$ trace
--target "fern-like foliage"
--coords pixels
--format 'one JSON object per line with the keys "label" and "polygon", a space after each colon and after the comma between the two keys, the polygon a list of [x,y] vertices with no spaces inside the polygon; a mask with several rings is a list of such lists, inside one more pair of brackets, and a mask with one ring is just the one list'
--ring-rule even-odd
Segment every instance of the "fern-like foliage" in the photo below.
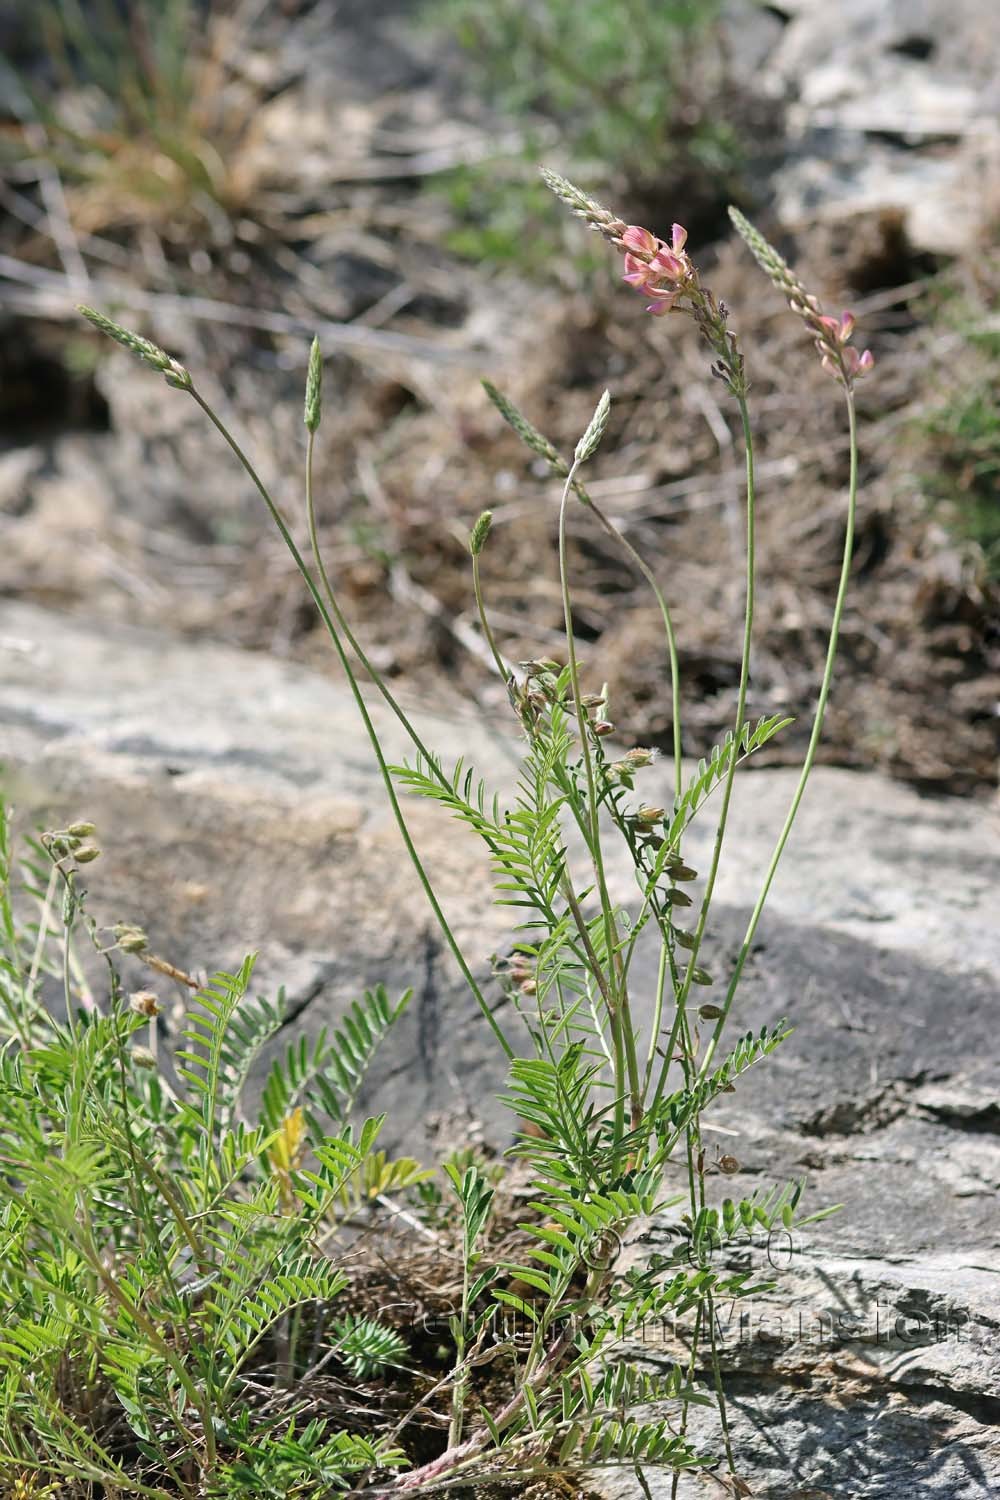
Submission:
{"label": "fern-like foliage", "polygon": [[384,1373],[388,1368],[401,1365],[407,1353],[407,1342],[396,1330],[389,1328],[372,1318],[356,1315],[350,1315],[334,1322],[332,1330],[336,1355],[356,1379],[371,1379]]}
{"label": "fern-like foliage", "polygon": [[191,1127],[212,1142],[231,1124],[241,1092],[255,1057],[281,1024],[280,1010],[265,1000],[245,1002],[255,960],[250,955],[235,974],[219,972],[195,995],[187,1012],[183,1035],[189,1046],[176,1052],[177,1072],[191,1087],[186,1116]]}
{"label": "fern-like foliage", "polygon": [[288,1045],[284,1055],[273,1062],[262,1093],[261,1117],[268,1130],[277,1131],[285,1118],[305,1103],[310,1124],[316,1136],[320,1135],[319,1111],[338,1124],[346,1123],[354,1107],[364,1078],[378,1048],[411,1001],[413,990],[408,990],[394,1003],[383,985],[378,985],[352,1004],[338,1026],[329,1032],[325,1026],[311,1042],[305,1035]]}
{"label": "fern-like foliage", "polygon": [[779,714],[769,717],[761,717],[754,726],[744,724],[738,745],[731,730],[722,742],[714,747],[707,759],[701,759],[693,776],[680,797],[676,800],[667,836],[667,845],[672,848],[678,847],[682,834],[708,795],[726,776],[734,759],[738,762],[746,759],[792,722],[791,718]]}

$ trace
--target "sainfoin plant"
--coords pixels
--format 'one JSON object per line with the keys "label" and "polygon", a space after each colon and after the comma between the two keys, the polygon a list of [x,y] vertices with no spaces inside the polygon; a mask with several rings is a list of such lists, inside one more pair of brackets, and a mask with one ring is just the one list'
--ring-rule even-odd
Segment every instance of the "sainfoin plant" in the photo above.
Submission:
{"label": "sainfoin plant", "polygon": [[[784,1020],[727,1042],[743,969],[814,762],[828,700],[852,552],[858,473],[854,386],[873,361],[852,348],[853,319],[828,317],[768,243],[734,210],[734,225],[807,328],[845,401],[851,453],[842,563],[822,679],[801,772],[730,974],[710,974],[703,959],[737,771],[790,722],[780,716],[746,717],[756,572],[754,455],[745,357],[725,306],[703,283],[680,224],[664,240],[619,218],[551,173],[547,184],[623,257],[623,275],[654,315],[692,318],[743,430],[746,464],[746,600],[737,709],[729,734],[692,772],[682,760],[681,651],[654,559],[640,556],[587,492],[585,469],[605,437],[612,400],[605,391],[572,454],[563,454],[491,384],[485,390],[506,421],[563,482],[556,524],[566,643],[560,658],[508,664],[492,624],[482,568],[492,522],[486,511],[470,532],[472,585],[484,639],[506,687],[523,750],[514,795],[495,794],[464,761],[448,767],[425,741],[353,632],[319,546],[312,458],[322,416],[320,346],[311,349],[305,403],[305,554],[251,462],[183,366],[160,348],[88,308],[84,315],[199,404],[256,487],[298,568],[344,671],[410,859],[450,951],[505,1060],[513,1139],[504,1161],[527,1191],[513,1251],[497,1248],[498,1177],[471,1154],[443,1165],[447,1233],[434,1241],[458,1273],[444,1366],[408,1413],[367,1431],[313,1402],[317,1327],[328,1359],[388,1381],[415,1359],[405,1334],[372,1320],[326,1317],[349,1281],[337,1259],[352,1212],[393,1192],[419,1222],[421,1165],[374,1152],[379,1122],[351,1123],[358,1078],[400,1008],[380,992],[365,997],[339,1031],[277,1059],[253,1118],[243,1094],[250,1061],[281,1027],[281,1003],[246,999],[251,969],[218,977],[191,999],[173,1085],[155,1053],[135,1046],[156,1007],[155,996],[123,998],[113,962],[117,950],[147,953],[144,936],[122,928],[106,943],[86,915],[79,867],[95,857],[89,833],[56,829],[38,846],[30,884],[41,914],[28,941],[5,906],[3,1101],[4,1334],[0,1337],[0,1456],[32,1495],[48,1484],[154,1496],[430,1492],[496,1478],[514,1486],[610,1464],[628,1466],[644,1493],[653,1468],[679,1476],[718,1462],[719,1452],[697,1452],[688,1430],[691,1405],[717,1403],[725,1487],[748,1494],[731,1441],[715,1334],[715,1304],[754,1292],[748,1272],[727,1270],[717,1251],[759,1227],[803,1225],[800,1182],[714,1202],[719,1170],[702,1145],[704,1113],[789,1036]],[[648,805],[639,794],[654,751],[614,747],[607,689],[589,681],[576,637],[566,532],[573,506],[586,506],[652,588],[662,616],[673,710],[671,805]],[[499,901],[517,910],[510,952],[492,976],[510,1002],[499,1008],[481,978],[483,958],[460,947],[406,821],[405,799],[429,797],[487,845]],[[647,1321],[688,1322],[690,1348],[666,1374],[646,1375],[621,1354]],[[671,1222],[673,1251],[653,1264],[618,1264],[621,1243],[655,1214]],[[88,934],[109,962],[109,1005],[86,993],[71,947],[74,929]],[[381,695],[411,740],[409,760],[389,765],[368,707],[367,694]],[[689,830],[712,810],[716,829],[701,876],[688,862]],[[414,1420],[437,1413],[438,1451],[419,1459],[407,1446]],[[636,993],[638,942],[653,940],[659,953],[653,995]],[[66,1021],[54,1021],[37,1003],[46,974],[63,982]],[[635,876],[634,900],[615,900],[609,871],[623,850]],[[680,1163],[687,1186],[679,1197],[664,1192],[668,1166]]]}

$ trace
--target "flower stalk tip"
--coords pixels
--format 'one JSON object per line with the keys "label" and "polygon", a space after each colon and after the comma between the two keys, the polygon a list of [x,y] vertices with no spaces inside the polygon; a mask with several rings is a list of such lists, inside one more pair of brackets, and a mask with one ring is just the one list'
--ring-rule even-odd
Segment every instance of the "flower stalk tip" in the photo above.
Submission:
{"label": "flower stalk tip", "polygon": [[186,368],[151,341],[123,327],[96,310],[81,304],[77,309],[93,326],[162,374],[170,387],[191,391],[194,382]]}
{"label": "flower stalk tip", "polygon": [[773,285],[785,296],[792,311],[804,321],[812,334],[823,368],[841,382],[847,390],[852,390],[855,381],[871,371],[875,362],[870,349],[860,352],[849,344],[856,326],[855,314],[845,311],[838,319],[824,314],[819,300],[807,290],[778,252],[736,207],[730,205],[729,216],[734,226]]}
{"label": "flower stalk tip", "polygon": [[304,424],[311,435],[319,429],[321,417],[322,374],[322,355],[318,337],[314,337],[310,350],[304,404]]}

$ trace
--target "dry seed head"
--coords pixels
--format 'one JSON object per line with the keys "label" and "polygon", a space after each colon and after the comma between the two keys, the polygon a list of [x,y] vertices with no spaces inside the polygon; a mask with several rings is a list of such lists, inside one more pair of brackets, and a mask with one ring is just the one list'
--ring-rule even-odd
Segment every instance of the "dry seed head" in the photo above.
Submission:
{"label": "dry seed head", "polygon": [[121,326],[94,309],[81,305],[78,309],[93,326],[164,375],[168,385],[178,389],[193,390],[193,382],[186,368],[149,340]]}
{"label": "dry seed head", "polygon": [[475,557],[479,556],[482,551],[488,536],[492,522],[492,511],[486,510],[481,513],[470,532],[469,541],[470,552]]}
{"label": "dry seed head", "polygon": [[304,404],[304,425],[311,434],[316,432],[320,424],[321,416],[322,370],[322,356],[318,337],[314,337],[310,350]]}

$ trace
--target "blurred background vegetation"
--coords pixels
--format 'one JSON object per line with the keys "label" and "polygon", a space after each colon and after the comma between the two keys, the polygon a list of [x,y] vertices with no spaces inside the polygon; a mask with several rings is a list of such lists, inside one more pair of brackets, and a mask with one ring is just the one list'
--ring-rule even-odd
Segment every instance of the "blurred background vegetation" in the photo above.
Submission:
{"label": "blurred background vegetation", "polygon": [[[0,588],[50,605],[224,638],[312,660],[322,649],[265,523],[209,437],[79,327],[73,305],[86,299],[135,324],[196,365],[254,444],[291,514],[298,508],[299,395],[307,338],[320,331],[339,420],[325,436],[325,532],[342,588],[387,670],[484,713],[503,712],[503,691],[486,676],[469,610],[463,535],[467,519],[488,502],[497,512],[493,591],[511,654],[529,656],[558,637],[548,487],[479,397],[477,376],[493,375],[559,444],[571,444],[605,380],[617,395],[612,436],[596,484],[675,590],[687,662],[691,751],[704,753],[730,718],[736,675],[738,438],[688,333],[644,320],[604,247],[557,206],[536,176],[540,160],[575,178],[629,219],[664,232],[679,217],[702,270],[734,306],[754,372],[763,479],[775,496],[763,519],[762,639],[751,706],[760,713],[808,699],[836,555],[844,450],[834,403],[810,353],[730,241],[725,205],[735,200],[761,221],[827,300],[857,309],[880,365],[862,400],[866,478],[852,610],[828,755],[959,792],[993,785],[996,773],[997,582],[1000,577],[1000,326],[997,321],[999,199],[965,255],[913,243],[891,200],[838,213],[828,200],[836,132],[805,138],[794,112],[812,85],[761,84],[793,24],[789,10],[748,0],[382,0],[8,0],[0,9],[0,530],[8,543]],[[670,736],[654,621],[632,577],[580,520],[574,540],[582,586],[579,629],[613,688],[622,728],[655,741]],[[809,156],[819,153],[794,224],[776,217],[774,175]],[[902,32],[885,67],[922,68],[934,82],[934,44]]]}

